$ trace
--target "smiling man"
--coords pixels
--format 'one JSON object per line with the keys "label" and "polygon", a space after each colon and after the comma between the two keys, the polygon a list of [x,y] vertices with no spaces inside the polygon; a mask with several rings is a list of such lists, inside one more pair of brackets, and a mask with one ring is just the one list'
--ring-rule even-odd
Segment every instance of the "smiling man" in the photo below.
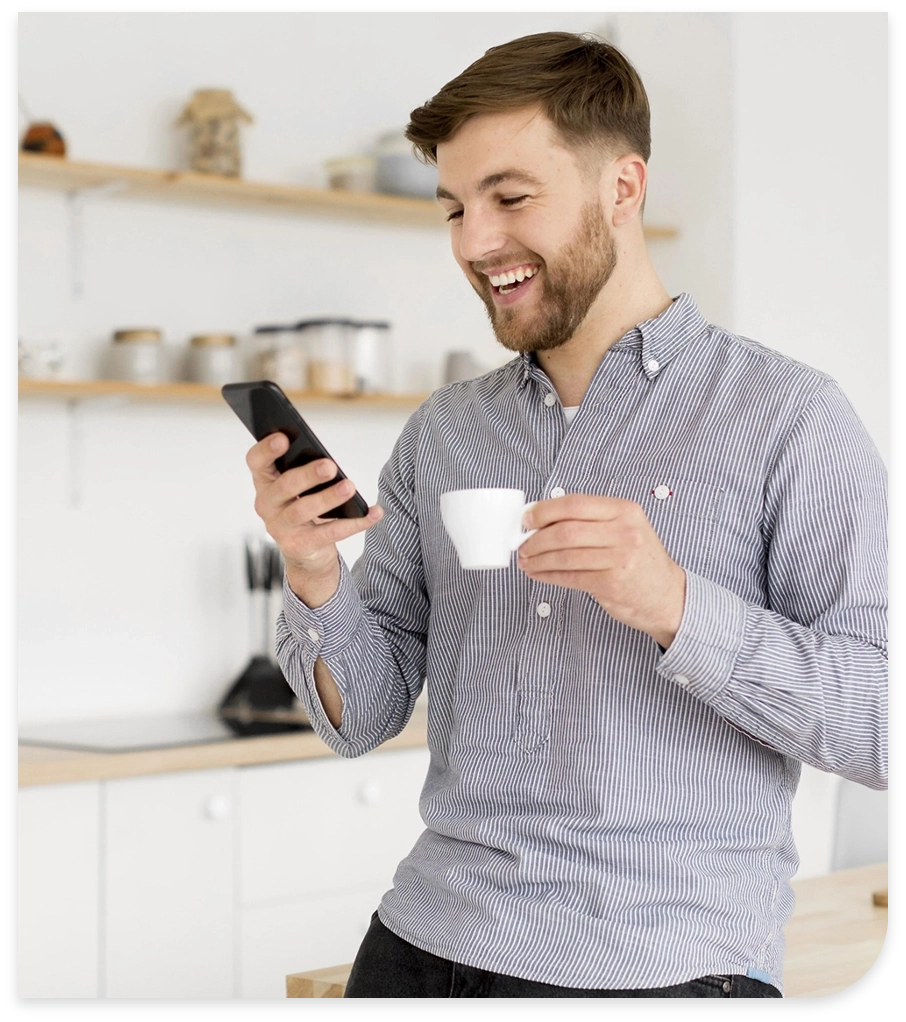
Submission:
{"label": "smiling man", "polygon": [[[360,756],[402,730],[427,683],[431,762],[420,805],[426,829],[393,878],[357,956],[346,995],[357,997],[779,997],[782,989],[783,929],[794,905],[789,881],[798,866],[789,817],[802,761],[877,789],[887,785],[885,473],[875,448],[836,383],[825,375],[706,321],[690,295],[669,296],[648,257],[642,224],[649,159],[648,102],[629,61],[607,43],[563,33],[545,33],[494,48],[413,113],[407,136],[439,170],[438,198],[448,215],[454,257],[485,306],[497,339],[517,356],[486,376],[440,388],[412,415],[381,477],[379,505],[354,522],[321,517],[349,496],[348,480],[297,500],[297,495],[336,473],[328,462],[277,474],[273,464],[288,443],[278,434],[249,451],[258,511],[286,558],[285,610],[279,626],[278,657],[323,740],[342,756]],[[507,571],[463,572],[442,527],[440,493],[479,485],[517,487],[536,503],[525,518],[533,533]],[[366,528],[365,551],[351,573],[337,554],[336,542]]]}

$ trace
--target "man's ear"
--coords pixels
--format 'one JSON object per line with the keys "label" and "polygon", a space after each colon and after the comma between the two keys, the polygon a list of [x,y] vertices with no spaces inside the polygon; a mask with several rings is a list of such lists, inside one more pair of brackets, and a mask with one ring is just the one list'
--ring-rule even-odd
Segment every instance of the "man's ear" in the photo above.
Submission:
{"label": "man's ear", "polygon": [[618,227],[623,226],[640,217],[643,209],[647,185],[647,165],[639,154],[632,154],[619,158],[614,164],[612,178],[613,226]]}

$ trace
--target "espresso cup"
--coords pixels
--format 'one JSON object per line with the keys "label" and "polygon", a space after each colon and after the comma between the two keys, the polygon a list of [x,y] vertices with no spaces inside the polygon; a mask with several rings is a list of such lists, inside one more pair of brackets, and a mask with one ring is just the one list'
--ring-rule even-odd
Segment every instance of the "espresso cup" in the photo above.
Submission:
{"label": "espresso cup", "polygon": [[534,502],[527,504],[523,490],[502,488],[479,488],[444,492],[441,496],[441,513],[443,524],[454,545],[462,568],[470,570],[504,568],[509,566],[512,554],[536,529],[526,533],[522,528],[522,515]]}

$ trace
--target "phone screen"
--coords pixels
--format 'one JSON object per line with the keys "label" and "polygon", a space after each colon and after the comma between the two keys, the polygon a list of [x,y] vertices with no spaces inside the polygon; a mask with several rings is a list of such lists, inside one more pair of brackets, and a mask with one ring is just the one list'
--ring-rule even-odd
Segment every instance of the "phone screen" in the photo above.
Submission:
{"label": "phone screen", "polygon": [[[275,462],[275,467],[282,472],[325,457],[335,461],[279,386],[271,381],[226,384],[221,389],[222,395],[257,441],[273,433],[280,432],[287,436],[290,442],[289,450]],[[357,491],[343,504],[325,513],[322,517],[349,518],[363,517],[368,512],[368,504]],[[305,493],[315,493],[347,477],[338,467],[337,476],[310,489]]]}

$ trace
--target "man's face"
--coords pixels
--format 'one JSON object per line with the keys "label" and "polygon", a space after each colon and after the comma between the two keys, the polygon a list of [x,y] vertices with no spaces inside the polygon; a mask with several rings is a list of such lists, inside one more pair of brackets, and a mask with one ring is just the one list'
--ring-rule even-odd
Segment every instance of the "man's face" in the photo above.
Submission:
{"label": "man's face", "polygon": [[617,264],[616,246],[601,204],[597,175],[588,172],[558,140],[550,121],[541,113],[533,109],[499,114],[477,115],[466,122],[453,138],[438,146],[439,198],[449,217],[454,257],[485,306],[497,340],[512,351],[550,350],[566,343],[580,326]]}

